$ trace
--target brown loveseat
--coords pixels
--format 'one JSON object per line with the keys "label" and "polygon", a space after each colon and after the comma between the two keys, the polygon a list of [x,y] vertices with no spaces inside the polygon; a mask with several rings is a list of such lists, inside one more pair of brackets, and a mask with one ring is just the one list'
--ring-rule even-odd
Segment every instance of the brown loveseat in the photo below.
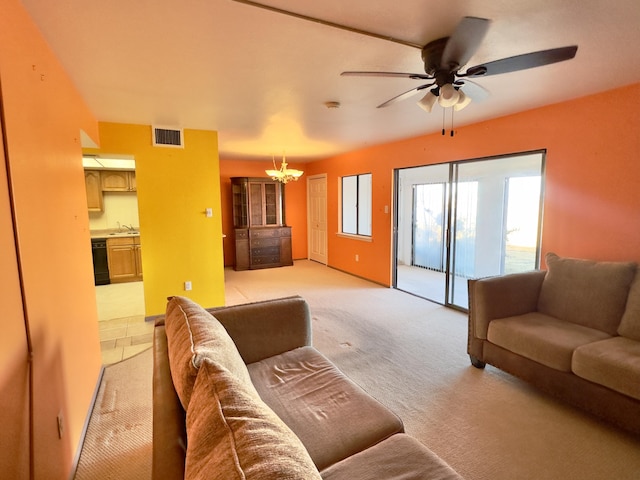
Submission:
{"label": "brown loveseat", "polygon": [[473,365],[481,369],[488,363],[525,380],[551,394],[635,434],[640,434],[640,272],[635,263],[603,262],[559,257],[552,253],[546,255],[547,271],[535,271],[474,280],[469,280],[469,322],[468,351]]}
{"label": "brown loveseat", "polygon": [[208,479],[349,480],[435,479],[452,480],[461,478],[442,460],[415,439],[405,434],[400,419],[343,375],[330,361],[311,346],[311,325],[308,305],[301,297],[294,297],[207,310],[185,298],[174,297],[169,300],[166,316],[156,322],[154,336],[153,427],[153,479],[204,478]]}

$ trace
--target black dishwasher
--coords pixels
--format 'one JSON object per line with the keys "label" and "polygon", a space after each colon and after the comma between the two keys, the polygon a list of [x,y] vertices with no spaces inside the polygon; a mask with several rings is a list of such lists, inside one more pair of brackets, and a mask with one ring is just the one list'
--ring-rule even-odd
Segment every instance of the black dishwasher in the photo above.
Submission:
{"label": "black dishwasher", "polygon": [[105,238],[94,238],[91,240],[92,246],[92,251],[94,270],[95,285],[105,285],[110,283],[109,274],[107,255],[107,247]]}

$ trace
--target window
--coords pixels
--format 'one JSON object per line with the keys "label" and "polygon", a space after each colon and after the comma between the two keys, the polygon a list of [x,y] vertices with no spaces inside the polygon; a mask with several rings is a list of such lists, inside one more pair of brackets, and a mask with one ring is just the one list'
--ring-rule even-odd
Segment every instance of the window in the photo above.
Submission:
{"label": "window", "polygon": [[341,233],[350,235],[371,236],[372,198],[372,173],[341,177],[341,200],[342,204],[341,225]]}

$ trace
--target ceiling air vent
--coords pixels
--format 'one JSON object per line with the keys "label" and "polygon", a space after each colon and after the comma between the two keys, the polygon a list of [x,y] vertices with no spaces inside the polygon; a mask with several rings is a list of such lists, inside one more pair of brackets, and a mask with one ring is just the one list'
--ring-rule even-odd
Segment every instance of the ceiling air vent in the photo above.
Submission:
{"label": "ceiling air vent", "polygon": [[184,148],[183,139],[183,130],[181,129],[157,127],[155,125],[152,129],[152,142],[153,146],[158,146],[180,148]]}

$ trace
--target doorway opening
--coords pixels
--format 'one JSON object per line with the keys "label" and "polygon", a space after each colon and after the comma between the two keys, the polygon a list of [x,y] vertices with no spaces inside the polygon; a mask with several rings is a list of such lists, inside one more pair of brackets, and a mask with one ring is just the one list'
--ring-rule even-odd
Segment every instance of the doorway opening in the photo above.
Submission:
{"label": "doorway opening", "polygon": [[542,204],[544,187],[544,151],[400,169],[394,171],[395,194],[393,287],[441,304],[464,310],[468,308],[467,279],[531,270],[539,267]]}
{"label": "doorway opening", "polygon": [[[89,208],[89,221],[94,259],[95,290],[103,364],[115,363],[138,353],[151,345],[153,325],[145,320],[144,292],[143,288],[142,255],[140,237],[135,160],[131,156],[102,155],[98,157],[85,157],[83,161],[88,196],[98,199],[94,206]],[[97,256],[94,246],[101,246]],[[96,257],[101,257],[102,262],[96,262]],[[87,179],[90,174],[91,184]],[[96,273],[99,265],[100,271]]]}

